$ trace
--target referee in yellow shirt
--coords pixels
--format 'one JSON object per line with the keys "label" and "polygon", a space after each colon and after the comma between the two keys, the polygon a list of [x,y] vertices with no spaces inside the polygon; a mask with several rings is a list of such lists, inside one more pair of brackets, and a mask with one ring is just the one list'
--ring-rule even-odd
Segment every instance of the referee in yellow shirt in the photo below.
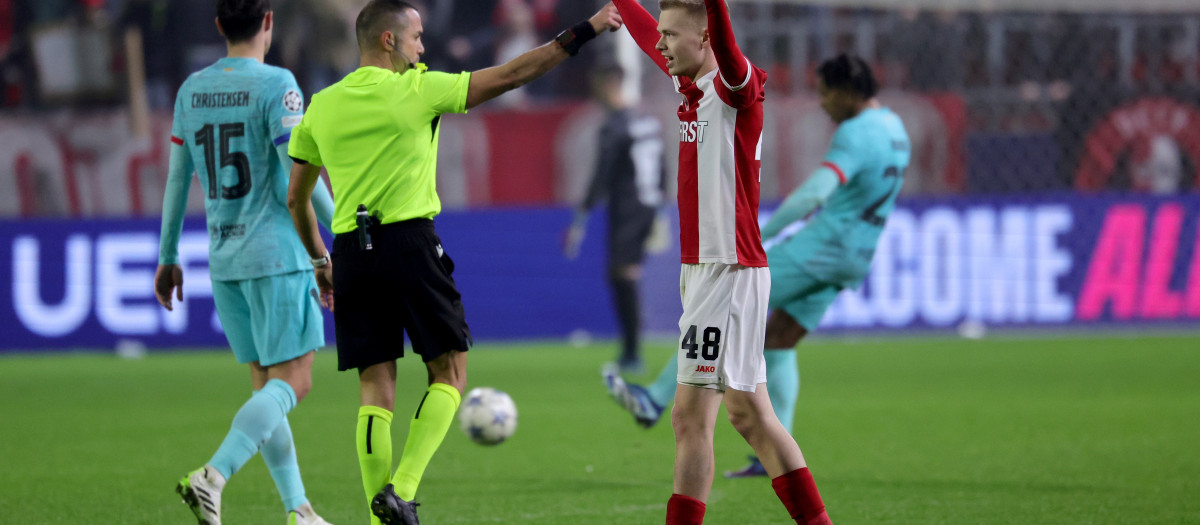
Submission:
{"label": "referee in yellow shirt", "polygon": [[[471,339],[459,293],[452,278],[453,262],[443,249],[432,220],[441,210],[435,182],[439,117],[445,113],[459,113],[535,79],[562,62],[598,33],[621,28],[621,18],[612,4],[560,34],[555,40],[523,54],[506,64],[470,73],[451,74],[429,71],[417,61],[423,52],[421,16],[413,6],[400,0],[371,0],[359,14],[355,26],[362,59],[358,70],[315,95],[301,123],[292,132],[288,154],[295,160],[287,200],[297,230],[312,260],[323,304],[334,311],[340,370],[358,369],[361,389],[356,442],[365,491],[373,513],[383,524],[418,524],[414,500],[423,472],[448,431],[466,383],[466,355]],[[407,440],[394,475],[390,475],[392,456],[391,425],[395,401],[396,359],[403,356],[403,332],[407,332],[413,348],[426,363],[430,385],[411,419]],[[327,169],[335,201],[332,229],[335,235],[331,260],[322,241],[309,199],[322,165]]]}

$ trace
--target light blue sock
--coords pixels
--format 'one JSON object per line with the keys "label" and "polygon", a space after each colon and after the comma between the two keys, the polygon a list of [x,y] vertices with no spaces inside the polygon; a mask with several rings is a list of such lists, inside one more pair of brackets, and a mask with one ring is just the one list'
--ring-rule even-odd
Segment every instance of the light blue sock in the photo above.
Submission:
{"label": "light blue sock", "polygon": [[775,414],[788,432],[792,433],[800,380],[797,362],[796,349],[770,349],[763,351],[766,362],[767,384],[768,392]]}
{"label": "light blue sock", "polygon": [[305,491],[301,477],[291,431],[286,416],[272,433],[270,437],[260,448],[260,452],[276,485],[286,511],[291,511],[307,502]]}
{"label": "light blue sock", "polygon": [[667,407],[673,400],[676,392],[678,371],[678,352],[673,352],[671,358],[666,364],[655,381],[646,388],[652,400],[661,407]]}
{"label": "light blue sock", "polygon": [[280,379],[272,379],[260,390],[254,393],[235,415],[229,433],[208,464],[213,467],[227,480],[255,455],[261,445],[269,439],[272,433],[296,404],[296,396],[290,385]]}

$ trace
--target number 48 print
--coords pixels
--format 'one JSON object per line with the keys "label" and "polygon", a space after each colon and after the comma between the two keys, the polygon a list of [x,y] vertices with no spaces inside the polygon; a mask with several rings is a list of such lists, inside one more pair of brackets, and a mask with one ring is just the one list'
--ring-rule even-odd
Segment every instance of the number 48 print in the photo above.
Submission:
{"label": "number 48 print", "polygon": [[[681,349],[687,351],[686,358],[691,359],[696,359],[702,356],[705,360],[712,361],[718,358],[720,350],[721,332],[719,328],[715,327],[705,327],[702,336],[702,345],[697,342],[697,335],[698,327],[692,324],[686,331],[681,344]],[[699,354],[696,350],[700,350]]]}

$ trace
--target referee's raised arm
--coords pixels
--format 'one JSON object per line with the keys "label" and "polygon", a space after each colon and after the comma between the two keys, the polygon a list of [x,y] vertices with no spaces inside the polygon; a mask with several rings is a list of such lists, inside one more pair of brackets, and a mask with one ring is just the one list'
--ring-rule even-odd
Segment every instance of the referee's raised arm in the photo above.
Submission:
{"label": "referee's raised arm", "polygon": [[588,20],[581,22],[562,32],[552,41],[526,52],[504,64],[472,72],[465,106],[469,109],[509,91],[517,88],[543,75],[569,57],[575,55],[583,44],[597,35],[606,31],[614,31],[622,27],[622,20],[614,5],[610,2]]}

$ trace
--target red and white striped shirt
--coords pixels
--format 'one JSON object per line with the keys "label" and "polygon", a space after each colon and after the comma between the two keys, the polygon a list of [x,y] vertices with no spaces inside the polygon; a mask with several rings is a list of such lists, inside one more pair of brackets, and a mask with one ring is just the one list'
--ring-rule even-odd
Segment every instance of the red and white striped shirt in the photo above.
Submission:
{"label": "red and white striped shirt", "polygon": [[691,83],[677,87],[684,99],[678,110],[680,134],[678,184],[678,203],[680,218],[681,262],[687,264],[712,262],[757,267],[767,267],[767,258],[762,247],[758,219],[760,184],[760,162],[763,120],[762,92],[766,74],[751,64],[735,92],[715,70]]}
{"label": "red and white striped shirt", "polygon": [[[758,218],[764,89],[767,73],[749,62],[736,45],[724,0],[706,0],[710,40],[718,68],[693,81],[675,76],[676,89],[684,98],[678,110],[680,135],[678,185],[678,202],[680,221],[681,262],[685,264],[710,263],[738,264],[751,267],[767,267],[767,257],[762,247]],[[636,0],[614,0],[615,4],[636,42],[663,71],[667,71],[665,60],[655,46],[658,39],[657,22]]]}

